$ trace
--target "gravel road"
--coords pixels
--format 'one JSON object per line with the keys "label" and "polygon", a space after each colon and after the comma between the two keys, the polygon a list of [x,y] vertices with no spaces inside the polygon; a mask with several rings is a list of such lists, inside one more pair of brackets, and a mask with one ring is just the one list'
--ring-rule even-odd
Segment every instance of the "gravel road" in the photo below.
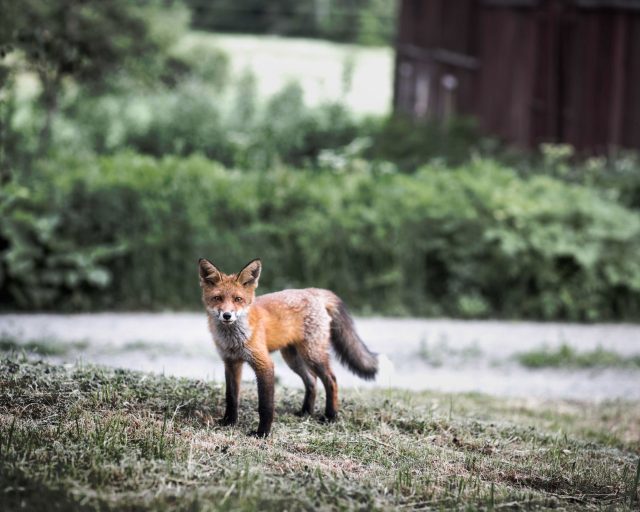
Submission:
{"label": "gravel road", "polygon": [[[474,391],[503,396],[523,396],[588,400],[620,398],[640,399],[640,370],[613,368],[590,370],[545,369],[532,370],[523,367],[514,360],[515,354],[543,347],[555,347],[566,344],[582,351],[601,347],[624,356],[640,354],[640,325],[622,324],[583,324],[371,318],[360,318],[355,321],[360,334],[372,350],[382,354],[381,371],[376,383],[367,383],[359,380],[335,363],[339,385],[353,387],[389,386],[415,390]],[[45,339],[72,346],[65,355],[50,358],[59,362],[81,361],[203,379],[223,379],[222,364],[214,349],[208,333],[204,314],[186,313],[150,313],[120,314],[103,313],[71,315],[21,314],[0,315],[0,335],[23,341]],[[276,376],[285,385],[300,386],[299,380],[276,355]],[[250,380],[254,377],[250,371],[245,371],[244,378]],[[72,344],[83,341],[81,349]]]}

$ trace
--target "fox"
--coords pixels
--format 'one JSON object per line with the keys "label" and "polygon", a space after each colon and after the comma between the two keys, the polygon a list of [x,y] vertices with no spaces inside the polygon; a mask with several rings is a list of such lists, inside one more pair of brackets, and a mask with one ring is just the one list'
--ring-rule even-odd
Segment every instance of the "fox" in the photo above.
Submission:
{"label": "fox", "polygon": [[256,429],[248,434],[262,439],[270,434],[274,415],[274,364],[270,354],[278,349],[285,362],[302,380],[305,390],[302,407],[296,414],[300,416],[313,415],[316,393],[316,378],[320,379],[325,389],[326,399],[323,421],[331,422],[336,420],[338,411],[338,390],[336,378],[331,368],[329,350],[332,346],[339,361],[353,373],[366,380],[374,379],[378,370],[378,355],[370,351],[356,332],[353,320],[344,303],[335,293],[321,288],[290,289],[257,296],[256,291],[262,271],[262,263],[259,258],[251,260],[237,273],[226,275],[208,259],[200,258],[199,273],[202,297],[208,320],[208,326],[225,368],[225,414],[218,423],[224,427],[237,424],[242,364],[247,363],[255,373],[257,382],[259,423]]}

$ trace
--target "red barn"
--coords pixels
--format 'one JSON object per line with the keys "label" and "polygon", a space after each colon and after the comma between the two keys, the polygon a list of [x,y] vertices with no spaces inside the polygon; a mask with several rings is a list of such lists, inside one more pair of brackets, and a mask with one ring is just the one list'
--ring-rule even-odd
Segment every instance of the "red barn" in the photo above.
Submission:
{"label": "red barn", "polygon": [[453,114],[475,116],[484,132],[496,135],[521,147],[535,147],[542,142],[564,142],[590,153],[607,151],[611,147],[640,148],[640,0],[401,0],[397,46],[394,95],[394,108],[415,118],[441,119]]}

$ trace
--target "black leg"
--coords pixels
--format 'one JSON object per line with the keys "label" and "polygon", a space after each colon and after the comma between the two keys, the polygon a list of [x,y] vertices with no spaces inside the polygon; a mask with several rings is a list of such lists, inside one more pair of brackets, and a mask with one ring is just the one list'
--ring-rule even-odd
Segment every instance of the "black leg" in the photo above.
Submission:
{"label": "black leg", "polygon": [[326,395],[326,403],[324,420],[330,422],[335,420],[337,416],[338,402],[338,392],[337,381],[327,360],[323,362],[309,361],[308,363],[313,372],[320,378],[324,386]]}
{"label": "black leg", "polygon": [[301,410],[295,414],[299,416],[311,415],[314,409],[316,394],[315,382],[316,378],[310,371],[308,367],[298,352],[295,347],[288,347],[281,350],[282,357],[288,365],[294,372],[300,376],[305,387],[305,395]]}
{"label": "black leg", "polygon": [[225,361],[226,400],[226,410],[224,416],[219,423],[224,426],[233,425],[237,422],[238,416],[238,407],[242,367],[243,361]]}
{"label": "black leg", "polygon": [[259,413],[259,425],[257,431],[250,433],[257,437],[267,437],[270,432],[273,420],[274,412],[274,371],[273,362],[269,359],[267,363],[263,362],[254,366],[255,373],[257,378],[258,396],[259,403],[258,407]]}

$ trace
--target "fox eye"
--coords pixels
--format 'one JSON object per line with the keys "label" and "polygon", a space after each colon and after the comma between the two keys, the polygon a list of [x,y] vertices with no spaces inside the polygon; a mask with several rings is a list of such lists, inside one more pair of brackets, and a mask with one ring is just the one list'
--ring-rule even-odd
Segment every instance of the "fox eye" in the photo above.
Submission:
{"label": "fox eye", "polygon": [[241,297],[235,297],[234,300],[236,303],[241,303],[243,302],[243,298]]}
{"label": "fox eye", "polygon": [[221,302],[223,299],[223,297],[218,295],[213,297],[213,300],[217,302]]}

